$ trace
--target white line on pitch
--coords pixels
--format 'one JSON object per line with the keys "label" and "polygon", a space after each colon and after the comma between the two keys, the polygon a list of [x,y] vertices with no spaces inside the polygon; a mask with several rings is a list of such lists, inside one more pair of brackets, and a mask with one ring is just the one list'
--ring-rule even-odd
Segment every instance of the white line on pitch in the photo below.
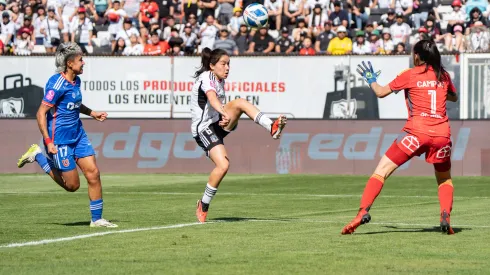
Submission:
{"label": "white line on pitch", "polygon": [[[225,195],[230,196],[285,196],[304,197],[347,198],[351,197],[353,198],[357,198],[361,197],[361,194],[298,194],[276,193],[244,193],[224,192],[220,192],[219,195],[221,196]],[[202,193],[180,192],[127,192],[107,191],[103,194],[136,195],[193,195],[202,195]],[[40,194],[38,195],[47,194],[61,194],[66,192],[59,190],[61,191],[25,191],[27,192],[19,191],[10,191],[0,192],[0,195],[19,195]],[[410,198],[433,199],[438,197],[436,196],[414,195],[381,195],[381,197],[386,198]],[[490,199],[490,197],[480,196],[468,197],[470,196],[456,196],[453,198],[460,199]]]}

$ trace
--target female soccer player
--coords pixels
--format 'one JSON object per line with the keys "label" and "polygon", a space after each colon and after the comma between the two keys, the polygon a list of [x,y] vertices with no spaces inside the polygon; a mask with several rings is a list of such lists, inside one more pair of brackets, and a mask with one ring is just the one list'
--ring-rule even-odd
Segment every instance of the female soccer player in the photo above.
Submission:
{"label": "female soccer player", "polygon": [[451,152],[450,128],[446,111],[446,100],[455,102],[458,98],[455,88],[448,74],[442,66],[440,54],[435,43],[428,40],[421,40],[413,46],[413,60],[415,67],[404,71],[386,86],[379,85],[376,81],[377,75],[374,71],[370,62],[368,67],[364,62],[358,66],[358,71],[368,83],[378,97],[383,98],[394,92],[404,90],[409,116],[400,136],[394,142],[381,159],[373,174],[368,181],[363,193],[358,214],[352,221],[343,228],[342,234],[352,234],[358,226],[369,222],[371,218],[369,211],[374,201],[381,191],[385,180],[400,166],[415,156],[425,153],[426,162],[433,164],[438,185],[438,193],[440,205],[440,225],[443,232],[450,234],[455,234],[450,225],[450,217],[453,201],[453,186],[450,172],[451,164],[450,156]]}
{"label": "female soccer player", "polygon": [[80,167],[88,182],[88,191],[90,202],[90,209],[92,217],[90,227],[116,227],[118,226],[102,218],[103,203],[100,174],[95,159],[95,153],[82,125],[81,119],[79,117],[80,113],[90,116],[99,121],[105,121],[107,113],[93,111],[82,104],[82,95],[80,87],[81,79],[77,76],[83,73],[83,67],[85,63],[82,58],[82,51],[77,44],[68,42],[59,46],[55,55],[56,73],[48,81],[45,88],[45,95],[37,113],[37,119],[39,128],[44,140],[45,147],[48,157],[44,156],[39,146],[35,144],[20,158],[17,164],[20,169],[27,163],[37,162],[42,169],[58,184],[67,191],[74,192],[81,186],[76,165]]}
{"label": "female soccer player", "polygon": [[216,167],[212,170],[202,199],[198,200],[196,214],[198,220],[203,223],[205,222],[210,202],[215,194],[220,183],[228,171],[229,165],[229,161],[223,140],[228,134],[236,129],[240,116],[244,113],[251,119],[269,131],[273,139],[279,139],[282,132],[286,124],[286,117],[282,115],[274,122],[249,102],[243,99],[237,99],[229,102],[223,106],[225,98],[224,84],[229,72],[230,57],[228,56],[227,52],[221,49],[216,49],[212,51],[208,48],[204,48],[202,52],[201,68],[195,73],[196,81],[193,87],[191,101],[191,105],[192,123],[191,128],[192,134],[199,146],[205,151],[207,156],[213,161]]}

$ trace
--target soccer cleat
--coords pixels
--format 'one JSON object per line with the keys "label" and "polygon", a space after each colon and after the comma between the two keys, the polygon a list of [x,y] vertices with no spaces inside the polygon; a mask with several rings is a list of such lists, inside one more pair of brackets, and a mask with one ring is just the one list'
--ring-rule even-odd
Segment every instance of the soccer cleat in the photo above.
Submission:
{"label": "soccer cleat", "polygon": [[42,153],[42,151],[40,147],[36,144],[32,144],[26,153],[22,155],[22,157],[18,160],[17,164],[18,168],[22,168],[26,163],[31,163],[35,162],[36,155]]}
{"label": "soccer cleat", "polygon": [[104,219],[100,219],[95,221],[91,221],[90,226],[91,227],[100,227],[115,228],[119,226],[115,224],[110,222],[110,221]]}
{"label": "soccer cleat", "polygon": [[196,216],[199,222],[204,223],[205,223],[208,211],[203,211],[203,207],[201,200],[199,200],[197,201]]}
{"label": "soccer cleat", "polygon": [[287,120],[286,116],[282,115],[280,115],[273,123],[271,129],[271,134],[274,140],[275,139],[279,139],[284,128],[287,122]]}
{"label": "soccer cleat", "polygon": [[343,235],[349,234],[353,234],[357,227],[363,224],[366,224],[370,222],[371,218],[370,214],[365,210],[361,209],[355,218],[348,224],[344,227],[341,233]]}
{"label": "soccer cleat", "polygon": [[447,234],[450,235],[454,234],[454,232],[451,226],[450,225],[450,214],[447,213],[444,209],[442,214],[441,212],[440,226],[442,231]]}

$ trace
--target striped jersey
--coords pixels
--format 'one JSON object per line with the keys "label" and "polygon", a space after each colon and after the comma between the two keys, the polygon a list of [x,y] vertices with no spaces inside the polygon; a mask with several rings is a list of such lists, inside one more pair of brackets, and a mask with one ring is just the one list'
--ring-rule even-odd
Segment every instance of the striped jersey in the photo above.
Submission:
{"label": "striped jersey", "polygon": [[197,79],[193,86],[191,98],[191,112],[192,122],[191,129],[193,137],[197,137],[200,132],[211,124],[219,120],[219,113],[209,104],[206,94],[208,92],[215,92],[221,103],[224,104],[225,98],[225,93],[224,88],[225,82],[224,80],[220,80],[210,71],[204,71]]}
{"label": "striped jersey", "polygon": [[48,81],[45,87],[44,96],[42,104],[52,107],[47,114],[47,129],[50,137],[56,145],[75,143],[83,133],[82,123],[80,117],[80,107],[82,103],[82,96],[80,87],[81,81],[77,75],[74,82],[67,80],[63,73],[59,73],[52,76]]}

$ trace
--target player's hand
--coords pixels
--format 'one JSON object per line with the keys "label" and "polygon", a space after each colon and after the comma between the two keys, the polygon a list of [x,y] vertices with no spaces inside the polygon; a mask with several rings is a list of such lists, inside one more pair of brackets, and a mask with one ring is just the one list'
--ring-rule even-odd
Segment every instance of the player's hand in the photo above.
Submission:
{"label": "player's hand", "polygon": [[377,81],[377,77],[380,75],[381,71],[379,71],[375,73],[371,63],[372,62],[368,61],[368,65],[363,61],[362,63],[358,65],[357,71],[363,78],[368,84],[370,87],[371,85],[371,84]]}
{"label": "player's hand", "polygon": [[105,112],[100,112],[92,111],[92,117],[97,120],[102,122],[102,121],[106,120],[107,116],[107,113]]}
{"label": "player's hand", "polygon": [[221,120],[219,122],[219,126],[224,127],[225,127],[230,123],[230,119],[228,115],[225,113],[224,112],[221,116]]}
{"label": "player's hand", "polygon": [[52,143],[48,143],[50,144],[47,144],[48,153],[53,154],[57,154],[57,150],[56,146]]}

